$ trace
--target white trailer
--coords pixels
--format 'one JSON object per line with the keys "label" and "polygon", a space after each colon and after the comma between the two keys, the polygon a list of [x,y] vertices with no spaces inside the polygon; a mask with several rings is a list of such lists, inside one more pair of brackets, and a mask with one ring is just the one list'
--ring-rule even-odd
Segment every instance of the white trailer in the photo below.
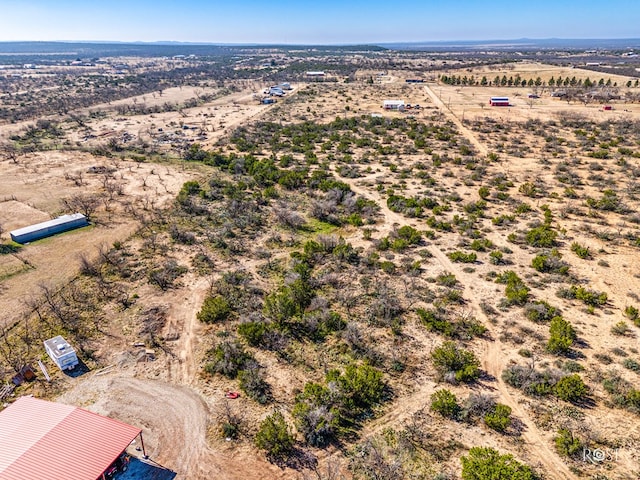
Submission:
{"label": "white trailer", "polygon": [[401,111],[405,109],[405,104],[404,100],[384,100],[383,103],[383,108],[386,110],[397,110]]}
{"label": "white trailer", "polygon": [[54,363],[62,370],[72,369],[79,364],[75,349],[61,336],[57,336],[49,339],[44,342],[45,350]]}

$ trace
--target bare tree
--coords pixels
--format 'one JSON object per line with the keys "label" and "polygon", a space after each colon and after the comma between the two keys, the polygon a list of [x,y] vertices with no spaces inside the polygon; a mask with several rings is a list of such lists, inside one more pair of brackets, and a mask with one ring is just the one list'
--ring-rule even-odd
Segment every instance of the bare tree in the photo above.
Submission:
{"label": "bare tree", "polygon": [[81,212],[89,221],[100,204],[100,197],[95,194],[77,194],[63,199],[62,202],[65,209],[70,212]]}
{"label": "bare tree", "polygon": [[339,460],[331,458],[327,460],[323,469],[318,466],[309,472],[304,472],[302,475],[302,480],[342,480],[347,477],[342,473],[342,469]]}
{"label": "bare tree", "polygon": [[10,160],[13,163],[17,164],[18,162],[19,150],[15,146],[15,145],[11,143],[4,142],[0,144],[0,152],[3,158]]}
{"label": "bare tree", "polygon": [[226,438],[236,438],[241,433],[245,420],[244,415],[232,407],[228,400],[226,400],[219,405],[215,414],[216,419],[220,426],[220,433]]}

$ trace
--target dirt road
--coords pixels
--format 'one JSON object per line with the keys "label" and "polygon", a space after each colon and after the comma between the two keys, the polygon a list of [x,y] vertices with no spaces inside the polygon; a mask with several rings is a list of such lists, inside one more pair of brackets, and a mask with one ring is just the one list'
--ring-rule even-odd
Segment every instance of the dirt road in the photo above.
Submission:
{"label": "dirt road", "polygon": [[429,96],[434,104],[452,121],[453,121],[458,129],[472,144],[482,155],[486,156],[488,153],[488,147],[478,140],[471,130],[466,127],[444,103],[428,85],[424,85],[425,91]]}

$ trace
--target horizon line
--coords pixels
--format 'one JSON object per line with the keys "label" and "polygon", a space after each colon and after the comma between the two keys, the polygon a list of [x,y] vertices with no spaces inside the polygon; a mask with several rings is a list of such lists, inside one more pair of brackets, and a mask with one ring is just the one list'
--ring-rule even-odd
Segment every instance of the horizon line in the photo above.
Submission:
{"label": "horizon line", "polygon": [[518,38],[510,38],[460,39],[404,41],[403,40],[376,42],[338,42],[334,43],[274,42],[201,42],[165,40],[144,41],[140,40],[0,40],[0,44],[13,43],[74,43],[97,44],[120,44],[143,45],[153,45],[162,44],[166,45],[205,46],[303,46],[307,47],[320,46],[363,46],[406,45],[453,43],[477,43],[543,41],[640,41],[640,37],[522,37]]}

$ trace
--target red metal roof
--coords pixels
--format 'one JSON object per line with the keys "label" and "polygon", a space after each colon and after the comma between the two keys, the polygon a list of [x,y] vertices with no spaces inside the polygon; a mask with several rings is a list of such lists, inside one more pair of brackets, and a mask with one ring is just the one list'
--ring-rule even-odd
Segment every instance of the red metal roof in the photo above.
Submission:
{"label": "red metal roof", "polygon": [[54,403],[29,397],[21,397],[0,413],[0,480],[44,480],[52,478],[63,478],[67,480],[96,480],[142,431],[138,428],[76,407]]}

